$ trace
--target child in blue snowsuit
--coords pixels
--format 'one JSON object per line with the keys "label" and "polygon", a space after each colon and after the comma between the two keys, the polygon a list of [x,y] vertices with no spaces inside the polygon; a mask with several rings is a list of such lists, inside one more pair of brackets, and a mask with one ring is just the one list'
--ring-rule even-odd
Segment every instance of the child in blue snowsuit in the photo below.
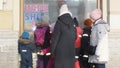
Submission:
{"label": "child in blue snowsuit", "polygon": [[23,32],[22,35],[18,41],[18,51],[21,57],[21,67],[19,68],[33,68],[32,65],[32,51],[36,50],[35,49],[35,47],[30,39],[29,33],[27,32]]}

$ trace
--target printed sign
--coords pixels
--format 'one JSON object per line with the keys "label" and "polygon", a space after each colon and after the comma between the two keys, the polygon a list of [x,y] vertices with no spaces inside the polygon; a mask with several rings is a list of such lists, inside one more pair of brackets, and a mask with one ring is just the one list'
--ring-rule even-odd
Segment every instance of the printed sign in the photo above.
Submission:
{"label": "printed sign", "polygon": [[[46,21],[49,20],[48,6],[47,4],[26,4],[24,7],[24,30],[31,31],[33,28],[34,30],[35,24],[35,23],[40,22],[46,20]],[[47,19],[44,19],[45,18]]]}

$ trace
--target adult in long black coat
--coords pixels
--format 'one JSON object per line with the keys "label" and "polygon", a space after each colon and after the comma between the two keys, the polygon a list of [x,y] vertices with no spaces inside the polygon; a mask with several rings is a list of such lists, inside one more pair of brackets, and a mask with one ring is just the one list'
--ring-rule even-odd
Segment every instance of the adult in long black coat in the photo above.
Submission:
{"label": "adult in long black coat", "polygon": [[75,51],[74,44],[76,36],[75,26],[73,20],[74,19],[70,16],[73,15],[69,12],[66,4],[65,4],[61,6],[60,10],[60,14],[56,23],[54,29],[52,40],[52,47],[51,51],[52,49],[52,54],[54,55],[55,59],[55,68],[74,68],[75,58]]}

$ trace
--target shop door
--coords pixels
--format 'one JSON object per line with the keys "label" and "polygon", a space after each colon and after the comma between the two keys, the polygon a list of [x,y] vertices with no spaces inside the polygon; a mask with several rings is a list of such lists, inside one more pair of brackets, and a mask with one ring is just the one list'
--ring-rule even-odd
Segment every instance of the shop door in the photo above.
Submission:
{"label": "shop door", "polygon": [[[58,17],[59,13],[59,7],[58,2],[61,0],[20,0],[21,5],[20,18],[20,35],[23,31],[27,31],[30,32],[32,38],[30,38],[34,40],[34,38],[33,33],[35,29],[35,25],[37,22],[41,22],[44,21],[50,23],[48,24],[55,23]],[[98,1],[101,1],[99,0],[65,0],[67,4],[70,11],[72,12],[74,18],[75,17],[77,18],[79,22],[79,26],[81,26],[82,28],[83,24],[84,19],[85,19],[89,17],[89,13],[94,9],[98,8]],[[35,66],[35,63],[32,65]]]}

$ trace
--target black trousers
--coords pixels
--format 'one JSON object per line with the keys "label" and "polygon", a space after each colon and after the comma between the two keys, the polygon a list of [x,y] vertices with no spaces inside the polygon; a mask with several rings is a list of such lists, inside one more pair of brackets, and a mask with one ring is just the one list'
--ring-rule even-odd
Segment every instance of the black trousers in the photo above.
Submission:
{"label": "black trousers", "polygon": [[80,60],[81,68],[94,68],[94,64],[92,63],[88,63],[88,58],[86,57],[80,57],[79,62]]}

